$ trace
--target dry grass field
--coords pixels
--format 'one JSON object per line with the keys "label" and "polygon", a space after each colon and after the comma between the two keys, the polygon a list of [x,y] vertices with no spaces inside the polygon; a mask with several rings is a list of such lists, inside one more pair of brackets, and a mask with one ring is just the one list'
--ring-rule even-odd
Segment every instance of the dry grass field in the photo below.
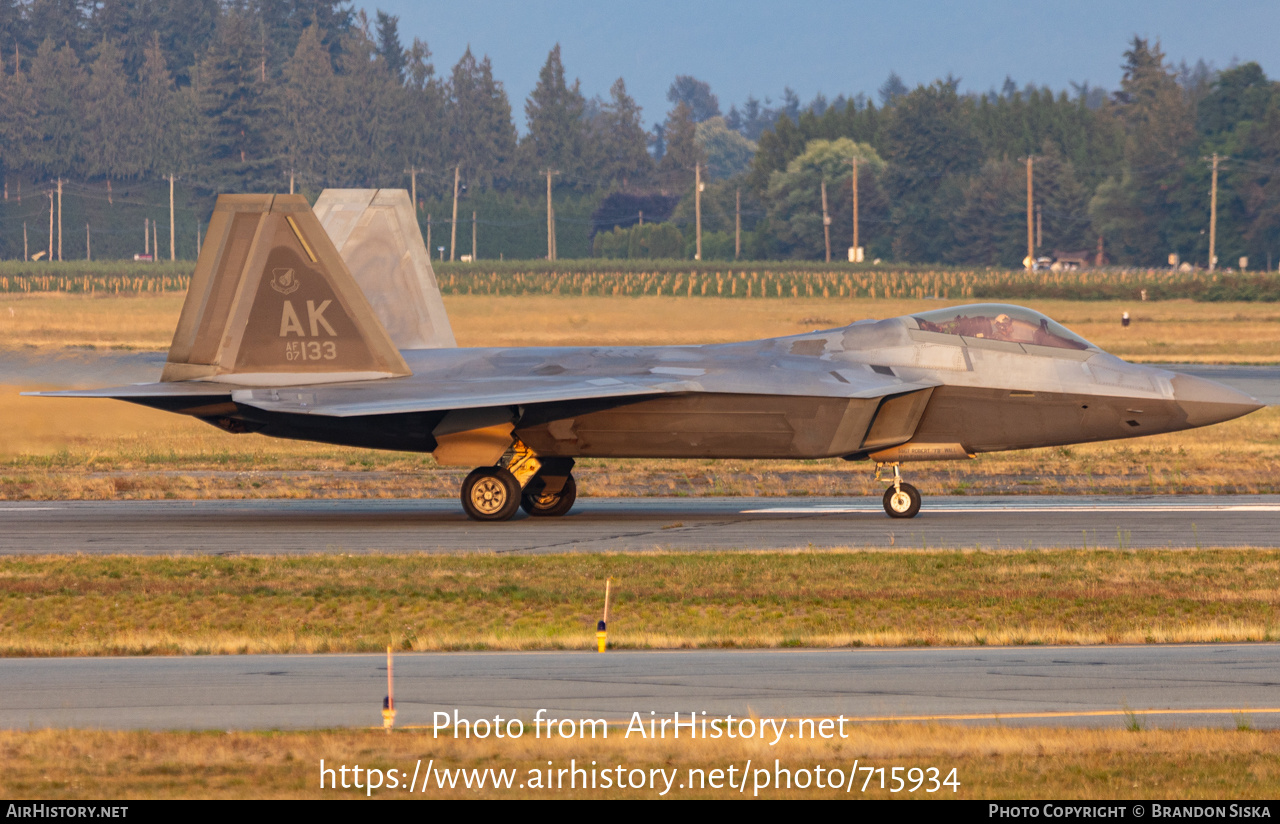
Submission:
{"label": "dry grass field", "polygon": [[[520,789],[532,770],[596,764],[596,770],[632,769],[676,771],[668,798],[751,798],[761,777],[755,770],[780,766],[813,781],[817,764],[847,777],[856,760],[859,769],[851,792],[829,789],[762,789],[760,798],[1096,799],[1273,799],[1280,784],[1280,733],[1250,730],[1246,712],[1232,729],[1166,731],[1116,728],[1089,730],[945,726],[933,724],[872,724],[847,726],[848,738],[829,741],[780,741],[775,747],[759,741],[637,741],[610,730],[608,741],[531,741],[531,733],[515,741],[433,739],[429,731],[359,731],[223,733],[62,731],[0,732],[0,796],[7,798],[71,799],[226,798],[570,798],[658,798],[666,783],[655,776],[659,789]],[[398,789],[320,789],[320,759],[329,767],[347,765],[377,770],[383,785],[390,770],[407,771]],[[466,789],[458,777],[456,789],[438,789],[435,770],[515,771],[513,789]],[[915,782],[916,792],[890,792],[894,767],[936,768],[942,779],[953,769],[960,788],[927,793],[928,781]],[[752,767],[745,789],[680,788],[694,770],[736,767],[735,786],[750,759]],[[426,793],[420,776],[411,795],[406,786],[421,758],[420,771],[433,770]],[[877,773],[864,793],[865,767],[885,767],[885,789]]]}
{"label": "dry grass field", "polygon": [[[949,306],[963,301],[812,298],[739,299],[658,297],[484,296],[455,295],[444,298],[460,346],[633,345],[715,343],[792,334],[874,318],[881,318]],[[1049,315],[1108,351],[1130,360],[1149,362],[1280,363],[1280,305],[1265,303],[1202,303],[1185,300],[1151,302],[1032,300],[1025,304]],[[62,294],[0,295],[0,347],[86,347],[160,350],[168,347],[183,303],[180,293],[134,296],[91,296]],[[1128,310],[1134,322],[1127,330],[1119,324],[1121,313]]]}
{"label": "dry grass field", "polygon": [[0,656],[294,653],[379,651],[389,644],[404,650],[593,649],[606,576],[612,579],[609,643],[618,648],[816,647],[1231,642],[1280,640],[1280,551],[1259,549],[1176,550],[1128,552],[1075,549],[1052,551],[827,551],[506,556],[480,555],[334,555],[294,557],[11,557],[0,559]]}

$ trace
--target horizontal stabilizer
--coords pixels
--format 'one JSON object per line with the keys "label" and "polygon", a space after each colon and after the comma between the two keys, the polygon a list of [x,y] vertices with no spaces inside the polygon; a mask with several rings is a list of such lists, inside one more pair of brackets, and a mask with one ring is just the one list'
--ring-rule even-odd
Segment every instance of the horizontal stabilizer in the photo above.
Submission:
{"label": "horizontal stabilizer", "polygon": [[428,390],[414,383],[395,388],[383,385],[377,393],[369,393],[366,387],[358,385],[343,385],[280,389],[240,389],[231,393],[234,402],[266,411],[339,417],[352,417],[524,405],[563,401],[650,395],[682,390],[670,384],[646,385],[614,381],[603,385],[582,380],[540,377],[487,382],[461,381],[432,384]]}
{"label": "horizontal stabilizer", "polygon": [[20,393],[25,396],[46,397],[98,398],[124,400],[131,400],[147,398],[210,397],[220,397],[230,399],[231,393],[230,387],[210,382],[177,382],[169,383],[138,384],[125,386],[95,389],[79,390],[35,391]]}

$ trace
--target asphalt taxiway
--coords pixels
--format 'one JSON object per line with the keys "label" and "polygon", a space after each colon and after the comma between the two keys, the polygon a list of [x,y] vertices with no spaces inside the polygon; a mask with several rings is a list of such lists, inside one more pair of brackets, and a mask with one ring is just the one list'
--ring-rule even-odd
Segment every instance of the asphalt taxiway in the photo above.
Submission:
{"label": "asphalt taxiway", "polygon": [[[771,717],[848,717],[858,722],[895,720],[1116,727],[1137,723],[1145,727],[1225,726],[1280,727],[1280,644],[1237,645],[908,649],[613,652],[605,653],[403,653],[394,658],[398,726],[431,726],[438,710],[470,719],[521,718],[528,726],[540,708],[544,717],[625,721],[638,711],[643,719],[675,713]],[[11,659],[0,662],[0,728],[229,729],[362,727],[378,725],[386,682],[385,655],[255,655],[166,658]]]}
{"label": "asphalt taxiway", "polygon": [[408,499],[0,502],[0,553],[178,554],[193,553],[240,554],[492,551],[502,553],[821,548],[919,549],[1138,548],[1239,546],[1280,547],[1280,495],[1245,496],[1087,496],[927,497],[920,515],[907,521],[887,518],[878,498],[585,498],[563,519],[523,517],[505,523],[478,523],[467,519],[458,503],[450,499]]}

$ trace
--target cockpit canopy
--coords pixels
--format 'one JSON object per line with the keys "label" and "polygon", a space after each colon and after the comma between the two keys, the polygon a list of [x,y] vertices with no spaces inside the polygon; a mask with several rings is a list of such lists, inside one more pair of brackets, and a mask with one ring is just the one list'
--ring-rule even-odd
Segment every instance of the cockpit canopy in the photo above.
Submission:
{"label": "cockpit canopy", "polygon": [[1063,349],[1081,350],[1098,349],[1094,345],[1042,314],[1020,306],[993,303],[968,305],[910,315],[921,331],[1022,344],[1028,344]]}

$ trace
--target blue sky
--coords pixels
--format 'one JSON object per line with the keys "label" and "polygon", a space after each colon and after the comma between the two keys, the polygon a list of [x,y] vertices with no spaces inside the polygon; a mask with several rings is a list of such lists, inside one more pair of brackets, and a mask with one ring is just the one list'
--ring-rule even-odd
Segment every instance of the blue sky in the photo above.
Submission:
{"label": "blue sky", "polygon": [[873,94],[893,70],[911,87],[950,74],[960,77],[962,92],[999,88],[1008,74],[1021,86],[1030,81],[1059,90],[1083,81],[1113,89],[1118,85],[1123,52],[1134,34],[1160,41],[1171,62],[1205,60],[1223,69],[1234,60],[1259,62],[1270,77],[1280,70],[1273,55],[1280,26],[1280,2],[1272,0],[989,0],[981,3],[920,0],[820,2],[761,0],[642,0],[625,3],[578,0],[470,0],[462,3],[433,0],[379,0],[354,3],[372,18],[376,8],[399,16],[402,41],[423,38],[431,49],[438,74],[447,74],[469,43],[476,55],[487,54],[512,103],[518,126],[524,130],[523,105],[552,46],[560,42],[567,75],[581,79],[584,94],[605,97],[612,82],[621,75],[650,124],[666,115],[666,91],[676,74],[690,74],[710,83],[724,110],[752,95],[777,101],[788,85],[806,102],[816,94]]}

